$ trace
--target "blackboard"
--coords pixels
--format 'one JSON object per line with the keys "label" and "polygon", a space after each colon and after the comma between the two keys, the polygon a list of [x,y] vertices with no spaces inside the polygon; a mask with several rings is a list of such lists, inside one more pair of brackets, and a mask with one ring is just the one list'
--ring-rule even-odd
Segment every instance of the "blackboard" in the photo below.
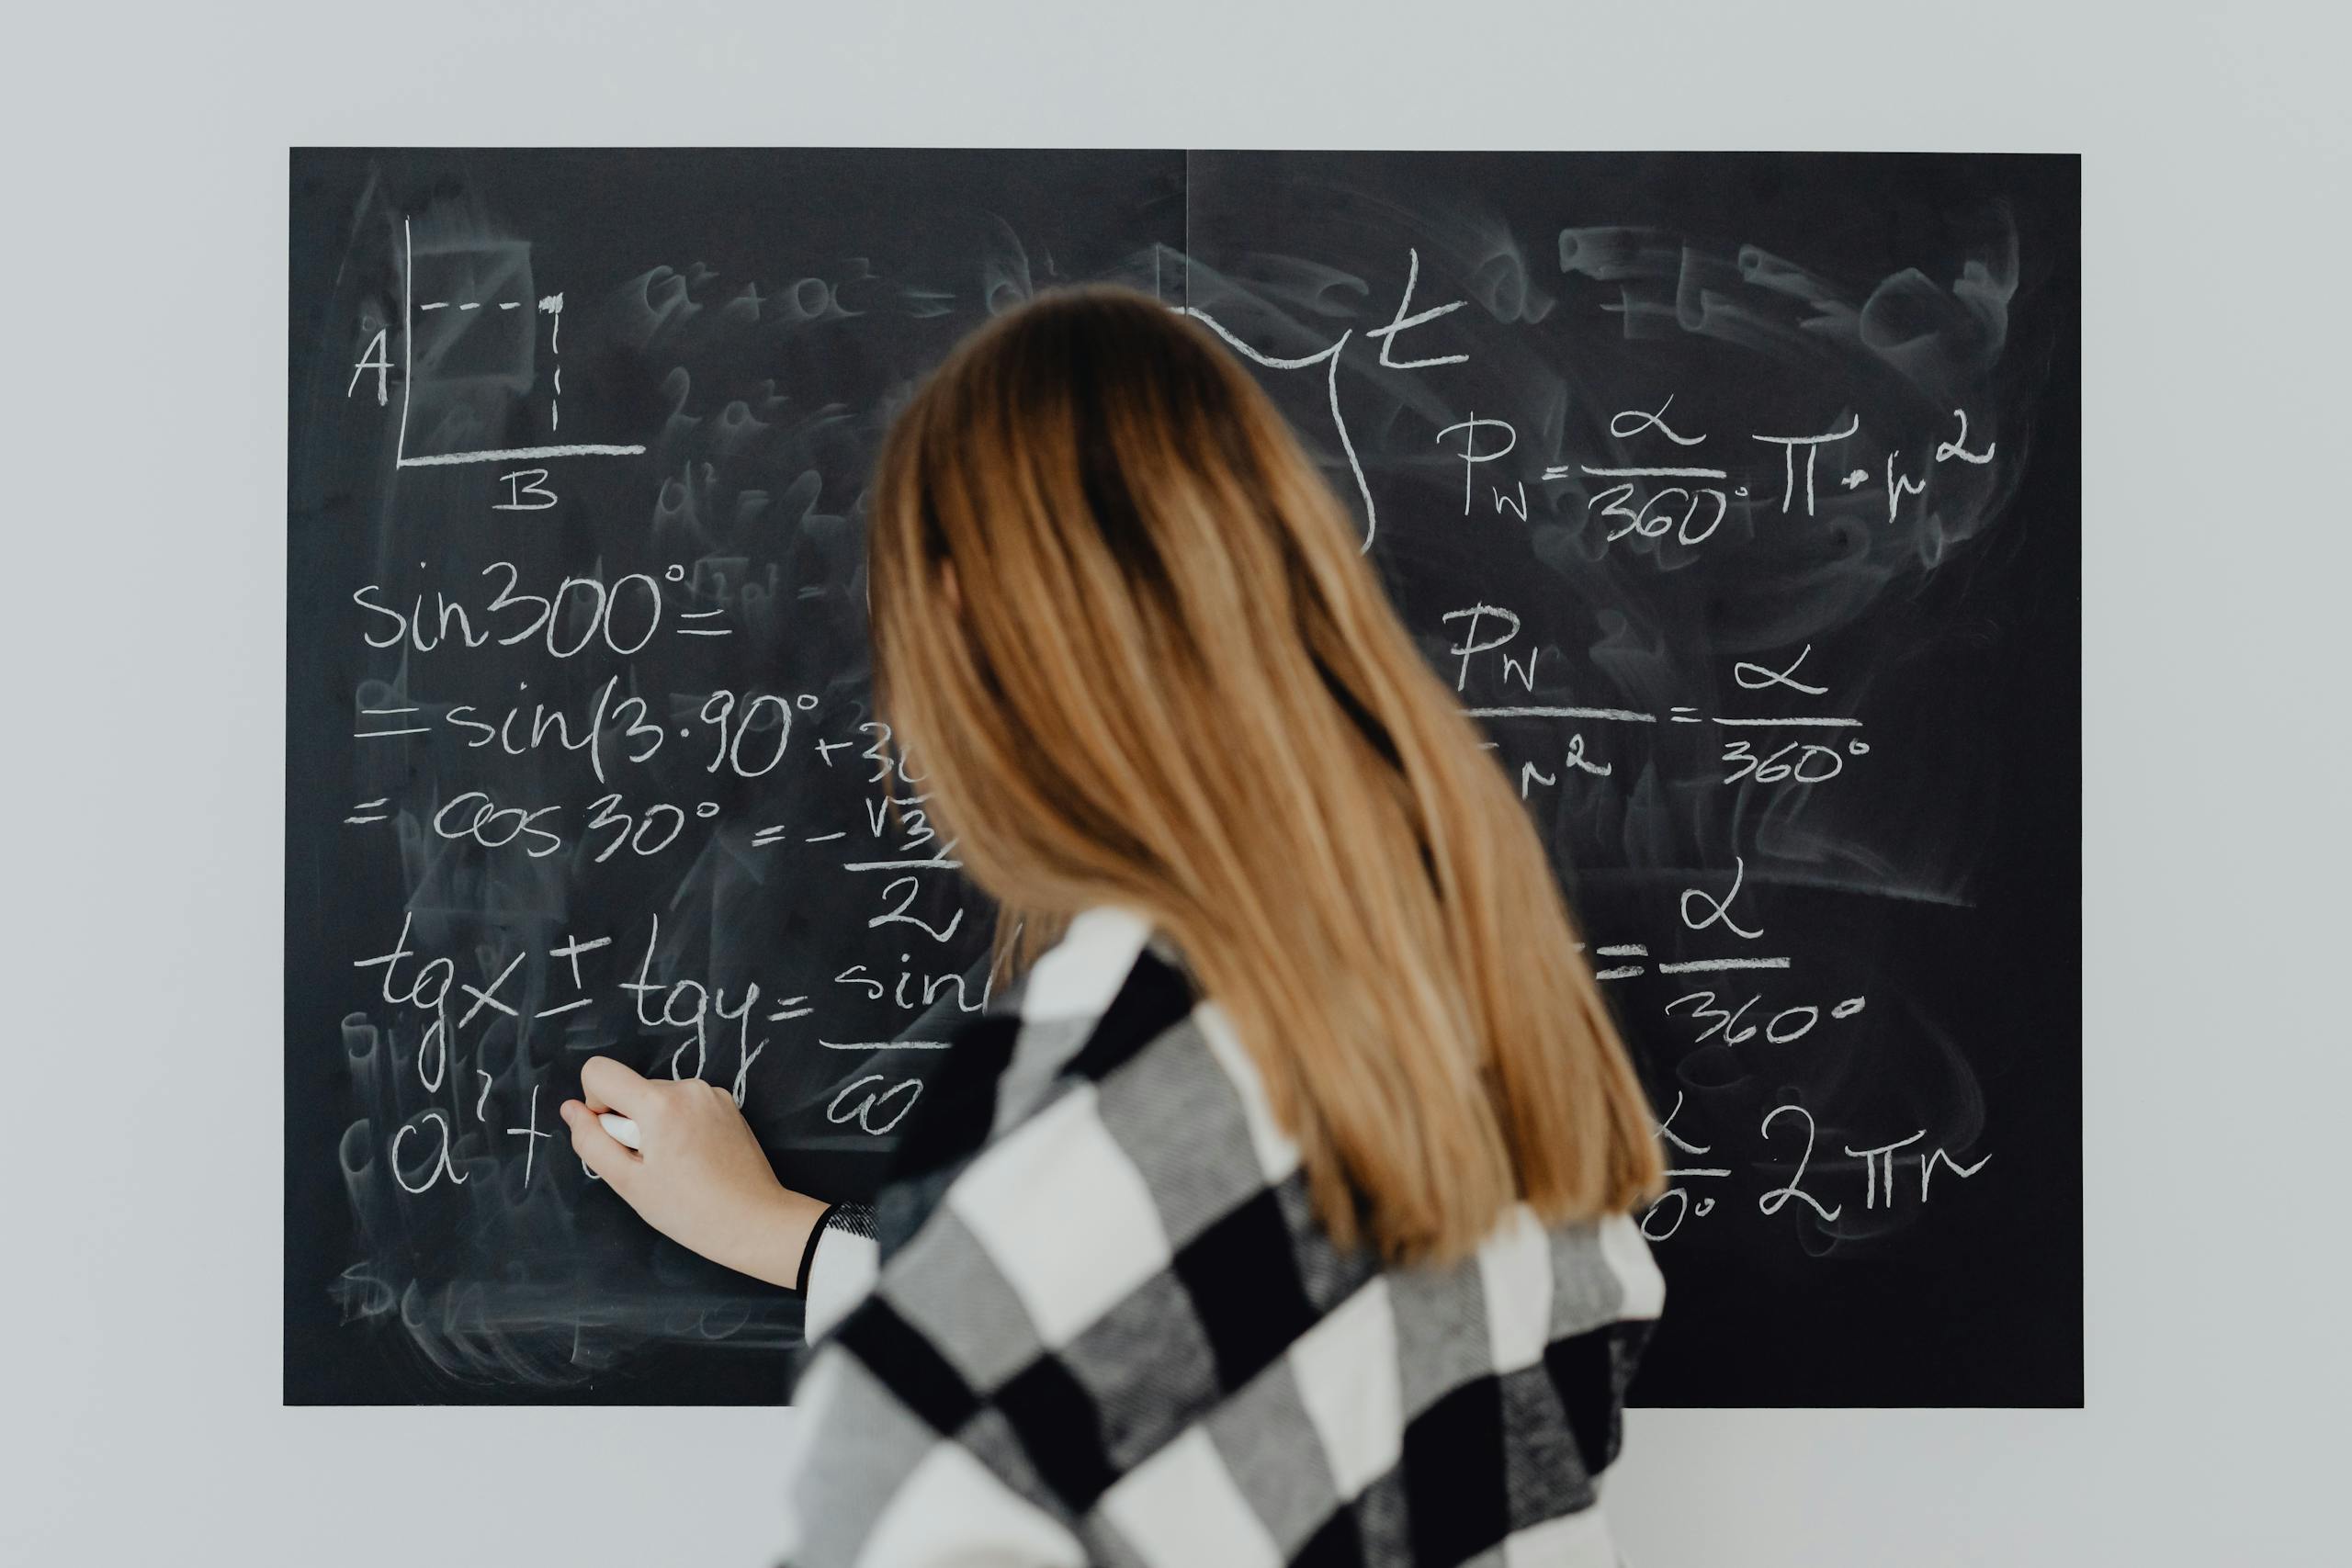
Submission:
{"label": "blackboard", "polygon": [[594,1051],[731,1086],[787,1181],[829,1197],[865,1193],[956,1010],[978,1008],[989,912],[935,835],[883,822],[865,638],[859,516],[877,438],[915,378],[987,315],[1056,283],[1115,278],[1197,314],[1253,367],[1346,500],[1400,611],[1484,729],[1542,829],[1665,1127],[1675,1188],[1644,1220],[1669,1280],[1668,1310],[1634,1393],[1652,1404],[2074,1404],[2081,1402],[2079,162],[2071,156],[867,150],[297,151],[290,198],[284,1397],[290,1403],[767,1403],[781,1397],[798,1304],[654,1238],[570,1156],[553,1111]]}

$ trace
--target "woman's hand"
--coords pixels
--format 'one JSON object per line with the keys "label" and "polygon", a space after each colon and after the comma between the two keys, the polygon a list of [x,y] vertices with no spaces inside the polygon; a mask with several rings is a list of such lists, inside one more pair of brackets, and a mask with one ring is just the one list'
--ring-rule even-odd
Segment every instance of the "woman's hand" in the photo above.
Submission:
{"label": "woman's hand", "polygon": [[[583,1065],[582,1078],[584,1100],[565,1100],[560,1109],[579,1157],[656,1229],[712,1261],[776,1285],[796,1289],[799,1267],[812,1227],[826,1205],[782,1187],[729,1092],[704,1080],[650,1080],[616,1060],[595,1056]],[[636,1122],[642,1148],[634,1152],[612,1137],[596,1118],[608,1110]]]}

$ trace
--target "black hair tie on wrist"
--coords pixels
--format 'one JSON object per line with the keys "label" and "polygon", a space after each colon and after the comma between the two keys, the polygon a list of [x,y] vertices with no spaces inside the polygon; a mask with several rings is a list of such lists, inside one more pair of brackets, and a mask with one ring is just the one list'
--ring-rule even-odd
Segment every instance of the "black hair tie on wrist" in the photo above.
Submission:
{"label": "black hair tie on wrist", "polygon": [[799,1263],[794,1289],[805,1294],[809,1271],[819,1242],[825,1229],[827,1222],[838,1204],[828,1204],[812,1224]]}

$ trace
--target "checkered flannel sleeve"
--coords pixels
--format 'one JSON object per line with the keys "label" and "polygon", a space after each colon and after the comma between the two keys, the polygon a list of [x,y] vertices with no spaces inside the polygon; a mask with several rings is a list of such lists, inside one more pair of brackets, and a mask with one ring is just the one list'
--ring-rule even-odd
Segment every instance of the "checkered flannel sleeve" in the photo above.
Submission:
{"label": "checkered flannel sleeve", "polygon": [[1612,1564],[1597,1479],[1615,1454],[1621,1397],[1664,1288],[1631,1220],[1548,1231],[1520,1209],[1470,1263],[1447,1270],[1392,1270],[1331,1247],[1311,1214],[1295,1147],[1274,1122],[1261,1083],[1219,1010],[1193,999],[1147,955],[1046,1089],[964,1163],[919,1226],[886,1255],[876,1284],[815,1352],[796,1394],[792,1563],[807,1568],[995,1564],[1458,1563],[1499,1547],[1512,1563]]}

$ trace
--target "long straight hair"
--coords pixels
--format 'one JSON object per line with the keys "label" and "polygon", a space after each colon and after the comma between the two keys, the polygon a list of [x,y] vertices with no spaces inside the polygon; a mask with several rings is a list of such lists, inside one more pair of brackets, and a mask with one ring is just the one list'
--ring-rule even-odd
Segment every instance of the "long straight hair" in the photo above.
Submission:
{"label": "long straight hair", "polygon": [[869,598],[880,706],[931,812],[973,879],[998,902],[1000,972],[1014,973],[1089,905],[1135,908],[1168,935],[1259,1067],[1277,1119],[1297,1142],[1317,1218],[1341,1247],[1371,1242],[1392,1261],[1453,1260],[1475,1249],[1519,1199],[1553,1223],[1631,1210],[1662,1184],[1651,1113],[1532,822],[1456,701],[1414,646],[1360,549],[1351,519],[1252,377],[1196,321],[1133,288],[1091,284],[1054,288],[996,317],[959,344],[896,415],[882,447],[868,523]]}

